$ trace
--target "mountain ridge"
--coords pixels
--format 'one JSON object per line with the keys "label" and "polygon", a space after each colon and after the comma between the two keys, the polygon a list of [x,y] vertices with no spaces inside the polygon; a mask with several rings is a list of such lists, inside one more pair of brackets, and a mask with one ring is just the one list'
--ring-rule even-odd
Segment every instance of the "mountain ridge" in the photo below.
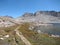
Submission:
{"label": "mountain ridge", "polygon": [[[15,18],[14,18],[10,16],[0,16],[0,24],[3,25],[13,25],[22,23],[27,22],[33,22],[38,24],[43,23],[60,23],[60,12],[52,11],[38,11],[34,13],[28,13],[28,12],[23,14],[21,17]],[[1,27],[1,26],[0,25],[0,27]]]}
{"label": "mountain ridge", "polygon": [[34,21],[38,22],[36,21],[41,22],[52,23],[50,22],[56,23],[60,23],[60,12],[50,11],[38,11],[34,13],[24,13],[21,17],[17,18],[17,20],[21,20],[23,22],[36,22]]}

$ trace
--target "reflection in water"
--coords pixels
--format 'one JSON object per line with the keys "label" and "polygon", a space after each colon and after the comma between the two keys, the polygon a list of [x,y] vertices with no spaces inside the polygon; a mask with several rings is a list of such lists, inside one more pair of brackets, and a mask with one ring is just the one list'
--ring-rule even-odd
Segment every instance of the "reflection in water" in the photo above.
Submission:
{"label": "reflection in water", "polygon": [[46,26],[39,26],[34,29],[39,30],[45,33],[57,35],[60,35],[60,23],[52,23],[50,23],[54,25],[52,25],[48,26],[50,25]]}

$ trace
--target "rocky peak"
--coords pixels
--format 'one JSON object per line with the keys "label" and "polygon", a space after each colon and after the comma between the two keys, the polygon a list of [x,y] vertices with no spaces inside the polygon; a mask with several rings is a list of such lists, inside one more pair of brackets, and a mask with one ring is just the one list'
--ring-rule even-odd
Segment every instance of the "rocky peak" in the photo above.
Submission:
{"label": "rocky peak", "polygon": [[33,16],[33,13],[25,13],[24,12],[23,17],[26,17]]}
{"label": "rocky peak", "polygon": [[24,13],[22,17],[28,17],[41,15],[49,15],[57,17],[60,17],[60,12],[52,11],[38,11],[33,14],[34,13]]}
{"label": "rocky peak", "polygon": [[5,15],[7,16],[0,16],[0,18],[14,18],[11,16]]}
{"label": "rocky peak", "polygon": [[43,14],[44,15],[49,15],[57,17],[60,17],[60,12],[52,11],[37,11],[37,13],[36,11],[34,15],[37,15],[35,16]]}

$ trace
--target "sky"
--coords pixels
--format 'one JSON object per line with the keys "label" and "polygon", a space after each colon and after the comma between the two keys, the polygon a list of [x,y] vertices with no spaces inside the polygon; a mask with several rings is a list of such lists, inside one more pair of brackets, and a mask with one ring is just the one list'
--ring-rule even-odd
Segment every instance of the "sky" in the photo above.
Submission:
{"label": "sky", "polygon": [[35,13],[33,12],[40,11],[60,11],[60,0],[0,0],[0,16],[5,16],[6,15],[11,16],[15,18],[20,16],[24,14],[26,12]]}

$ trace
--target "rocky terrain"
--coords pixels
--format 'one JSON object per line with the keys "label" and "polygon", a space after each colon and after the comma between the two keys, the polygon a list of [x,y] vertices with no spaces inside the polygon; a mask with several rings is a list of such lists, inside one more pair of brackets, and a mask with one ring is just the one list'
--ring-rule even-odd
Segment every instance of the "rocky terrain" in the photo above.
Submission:
{"label": "rocky terrain", "polygon": [[43,23],[60,23],[60,12],[50,11],[38,11],[34,13],[26,13],[24,14],[20,17],[15,20],[18,22],[20,21],[21,22],[30,22]]}
{"label": "rocky terrain", "polygon": [[[60,32],[59,28],[60,29],[60,12],[56,12],[56,11],[38,11],[34,13],[29,13],[27,12],[27,13],[25,13],[21,16],[16,18],[14,18],[10,16],[0,16],[0,27],[10,27],[10,26],[19,25],[23,23],[29,22],[28,23],[31,23],[34,24],[34,26],[31,26],[32,29],[34,27],[34,30],[37,30],[38,32],[43,32],[45,33],[48,32],[49,34],[55,34],[55,33],[60,35],[59,31]],[[47,28],[47,27],[49,27]],[[54,31],[54,30],[56,30]],[[56,32],[54,33],[54,32]]]}
{"label": "rocky terrain", "polygon": [[14,20],[12,17],[4,16],[0,16],[0,27],[6,27],[14,25],[14,23],[10,22]]}
{"label": "rocky terrain", "polygon": [[[60,12],[56,12],[56,11],[38,11],[34,13],[25,13],[22,16],[16,18],[14,18],[10,16],[0,16],[0,27],[10,27],[10,26],[19,25],[23,23],[26,23],[26,22],[31,23],[35,25],[33,27],[34,27],[34,30],[37,30],[38,32],[40,31],[41,32],[42,31],[42,32],[48,32],[49,34],[52,34],[52,33],[55,34],[55,33],[60,35],[59,31],[60,32],[59,28],[60,29]],[[32,28],[32,26],[31,27]],[[56,32],[54,33],[54,32]],[[48,28],[47,27],[48,27]],[[54,31],[55,30],[55,31]]]}
{"label": "rocky terrain", "polygon": [[0,45],[60,45],[60,1],[59,3],[60,0],[0,0]]}
{"label": "rocky terrain", "polygon": [[34,13],[28,13],[28,12],[23,14],[23,15],[17,18],[13,18],[10,16],[0,16],[0,27],[6,27],[11,26],[17,24],[21,24],[23,22],[32,22],[38,24],[38,25],[41,24],[54,23],[60,23],[60,12],[50,11],[38,11]]}
{"label": "rocky terrain", "polygon": [[[0,28],[0,45],[60,45],[60,36],[59,35],[54,35],[54,34],[50,35],[48,33],[44,33],[40,31],[38,29],[41,28],[42,30],[46,30],[45,27],[47,27],[47,29],[49,29],[49,27],[47,26],[40,27],[38,28],[38,26],[36,27],[36,25],[34,25],[33,23],[23,23],[23,24],[19,24],[19,25],[17,25],[15,24],[14,26],[9,26],[9,27],[2,27]],[[36,31],[37,29],[38,31]],[[47,30],[47,31],[49,31]],[[56,30],[55,30],[57,32]],[[38,28],[38,29],[37,28]],[[50,32],[50,31],[49,32]],[[52,32],[52,31],[51,32]]]}

